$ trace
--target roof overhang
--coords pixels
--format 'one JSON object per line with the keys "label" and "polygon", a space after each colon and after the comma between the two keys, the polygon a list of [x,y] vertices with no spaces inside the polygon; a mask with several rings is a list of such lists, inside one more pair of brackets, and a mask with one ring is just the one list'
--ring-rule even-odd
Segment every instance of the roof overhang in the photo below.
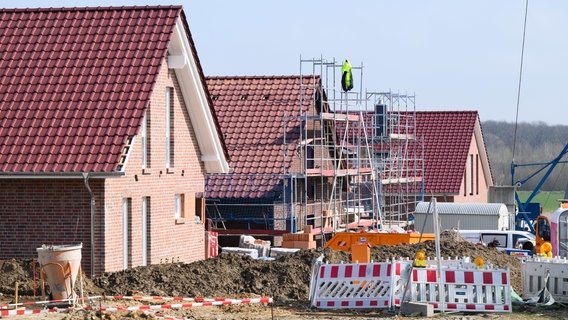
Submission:
{"label": "roof overhang", "polygon": [[198,143],[202,155],[200,160],[204,162],[205,168],[207,173],[229,173],[229,165],[224,150],[222,141],[218,134],[207,95],[204,89],[196,60],[192,53],[187,34],[184,27],[182,18],[180,16],[177,21],[171,41],[168,50],[168,63],[170,68],[175,70],[176,77],[177,77]]}
{"label": "roof overhang", "polygon": [[[71,173],[59,172],[41,172],[37,173],[25,172],[20,173],[12,172],[0,172],[0,179],[84,179],[84,173],[80,172]],[[96,179],[119,178],[126,175],[124,172],[106,173],[98,173],[87,173],[89,178]]]}

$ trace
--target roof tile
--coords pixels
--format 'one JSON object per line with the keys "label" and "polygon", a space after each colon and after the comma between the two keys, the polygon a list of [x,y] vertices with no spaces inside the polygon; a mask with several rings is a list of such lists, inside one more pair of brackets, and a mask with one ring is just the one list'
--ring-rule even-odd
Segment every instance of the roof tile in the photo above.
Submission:
{"label": "roof tile", "polygon": [[[206,182],[206,196],[210,198],[268,198],[278,196],[281,189],[279,185],[281,179],[278,175],[283,173],[284,154],[282,150],[283,122],[283,116],[300,116],[298,91],[300,87],[300,78],[306,84],[314,82],[313,76],[236,76],[234,77],[207,77],[207,84],[225,141],[231,158],[230,165],[234,174],[209,176]],[[299,137],[299,132],[290,131],[286,134],[288,139],[293,136]],[[288,159],[295,150],[289,150]],[[286,164],[288,169],[291,164],[289,160]],[[287,97],[286,101],[279,97]],[[299,130],[299,126],[291,130]]]}
{"label": "roof tile", "polygon": [[[459,193],[469,150],[478,116],[478,111],[419,111],[414,113],[406,112],[397,112],[411,122],[411,114],[415,120],[416,137],[423,141],[424,151],[424,194],[445,194],[450,195]],[[364,113],[365,121],[372,124],[374,117],[373,111]],[[343,136],[345,129],[341,121],[336,128],[338,136]],[[372,125],[368,125],[367,136],[373,136]],[[357,136],[354,132],[348,136]]]}
{"label": "roof tile", "polygon": [[[2,9],[0,23],[0,68],[4,71],[0,75],[0,114],[4,115],[0,139],[0,172],[111,172],[115,170],[125,137],[134,135],[150,96],[150,91],[166,53],[170,35],[181,12],[181,6],[149,6],[141,7],[54,8],[44,9]],[[114,118],[110,115],[122,115],[135,125],[125,126],[121,119]],[[109,105],[122,111],[118,113],[107,113]],[[108,137],[117,137],[116,140],[95,136],[104,132]],[[79,135],[85,139],[65,139]],[[21,134],[27,135],[28,139],[21,139]],[[20,131],[24,127],[30,129],[25,132]],[[16,153],[6,152],[7,148]]]}

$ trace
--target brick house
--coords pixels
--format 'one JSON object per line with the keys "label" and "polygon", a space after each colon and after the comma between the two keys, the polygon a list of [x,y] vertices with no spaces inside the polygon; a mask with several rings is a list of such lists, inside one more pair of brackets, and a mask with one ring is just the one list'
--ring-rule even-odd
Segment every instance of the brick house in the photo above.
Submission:
{"label": "brick house", "polygon": [[286,231],[301,230],[306,223],[319,227],[321,223],[316,217],[321,215],[321,205],[329,197],[330,179],[319,173],[309,174],[313,168],[334,169],[329,153],[335,149],[331,146],[310,149],[305,141],[322,140],[322,132],[333,132],[330,122],[314,125],[319,120],[305,121],[310,118],[319,119],[328,108],[319,76],[227,76],[207,77],[207,83],[225,140],[229,151],[231,172],[227,174],[210,174],[207,178],[204,196],[207,200],[207,216],[216,222],[214,227],[231,229],[231,233],[264,234],[281,234]]}
{"label": "brick house", "polygon": [[488,190],[493,184],[489,160],[486,149],[478,111],[418,111],[416,115],[416,135],[424,140],[424,195],[425,201],[429,201],[433,195],[438,201],[443,202],[469,203],[473,202],[488,203]]}
{"label": "brick house", "polygon": [[204,229],[204,204],[194,196],[204,191],[205,173],[228,173],[227,153],[182,6],[148,6],[142,7],[3,9],[0,13],[0,67],[3,71],[0,75],[0,251],[0,259],[37,257],[36,248],[45,245],[83,244],[82,267],[89,276],[135,266],[171,261],[193,261],[205,258]]}

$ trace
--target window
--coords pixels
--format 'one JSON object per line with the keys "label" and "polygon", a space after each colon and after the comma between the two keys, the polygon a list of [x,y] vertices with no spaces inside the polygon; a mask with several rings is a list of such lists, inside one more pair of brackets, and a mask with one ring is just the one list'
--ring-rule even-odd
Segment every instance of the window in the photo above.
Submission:
{"label": "window", "polygon": [[205,199],[201,198],[195,198],[195,194],[192,198],[196,199],[195,200],[195,212],[196,218],[195,216],[196,223],[203,223],[205,220]]}
{"label": "window", "polygon": [[174,216],[176,220],[185,218],[185,198],[184,194],[176,194],[175,197],[175,214]]}
{"label": "window", "polygon": [[476,154],[476,163],[475,161],[476,169],[476,193],[478,196],[479,192],[479,160],[479,156],[480,155]]}
{"label": "window", "polygon": [[473,195],[474,191],[474,178],[475,174],[474,169],[474,160],[473,154],[470,154],[470,162],[469,160],[470,168],[470,195]]}
{"label": "window", "polygon": [[166,90],[166,107],[165,117],[166,143],[166,168],[173,167],[173,159],[172,155],[173,151],[173,138],[172,134],[173,130],[173,88],[169,87]]}
{"label": "window", "polygon": [[467,185],[468,187],[467,178],[467,170],[468,172],[467,168],[464,172],[463,184],[464,190],[463,197],[467,196]]}
{"label": "window", "polygon": [[148,107],[142,123],[141,133],[142,147],[142,168],[145,169],[149,167],[150,161],[150,141],[149,137],[150,127],[150,111]]}
{"label": "window", "polygon": [[132,266],[132,235],[130,231],[132,226],[131,203],[131,198],[123,198],[122,203],[122,216],[123,250],[123,269],[126,269]]}
{"label": "window", "polygon": [[505,234],[482,234],[482,242],[489,246],[492,246],[502,248],[507,248],[508,246],[507,239],[507,235]]}
{"label": "window", "polygon": [[151,249],[150,242],[151,238],[150,227],[150,197],[142,197],[142,218],[141,216],[142,224],[142,228],[141,232],[142,236],[142,247],[141,254],[142,266],[148,265],[150,260],[150,247]]}

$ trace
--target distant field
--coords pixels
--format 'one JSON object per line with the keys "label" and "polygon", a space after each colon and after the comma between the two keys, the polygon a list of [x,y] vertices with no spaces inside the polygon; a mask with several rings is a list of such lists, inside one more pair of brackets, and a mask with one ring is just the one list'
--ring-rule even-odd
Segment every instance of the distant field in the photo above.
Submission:
{"label": "distant field", "polygon": [[[559,206],[559,202],[556,200],[564,198],[564,192],[556,191],[551,192],[541,192],[534,197],[531,202],[538,202],[541,204],[544,213],[551,213],[555,211]],[[519,197],[521,201],[525,201],[530,196],[530,192],[526,191],[519,191]]]}

